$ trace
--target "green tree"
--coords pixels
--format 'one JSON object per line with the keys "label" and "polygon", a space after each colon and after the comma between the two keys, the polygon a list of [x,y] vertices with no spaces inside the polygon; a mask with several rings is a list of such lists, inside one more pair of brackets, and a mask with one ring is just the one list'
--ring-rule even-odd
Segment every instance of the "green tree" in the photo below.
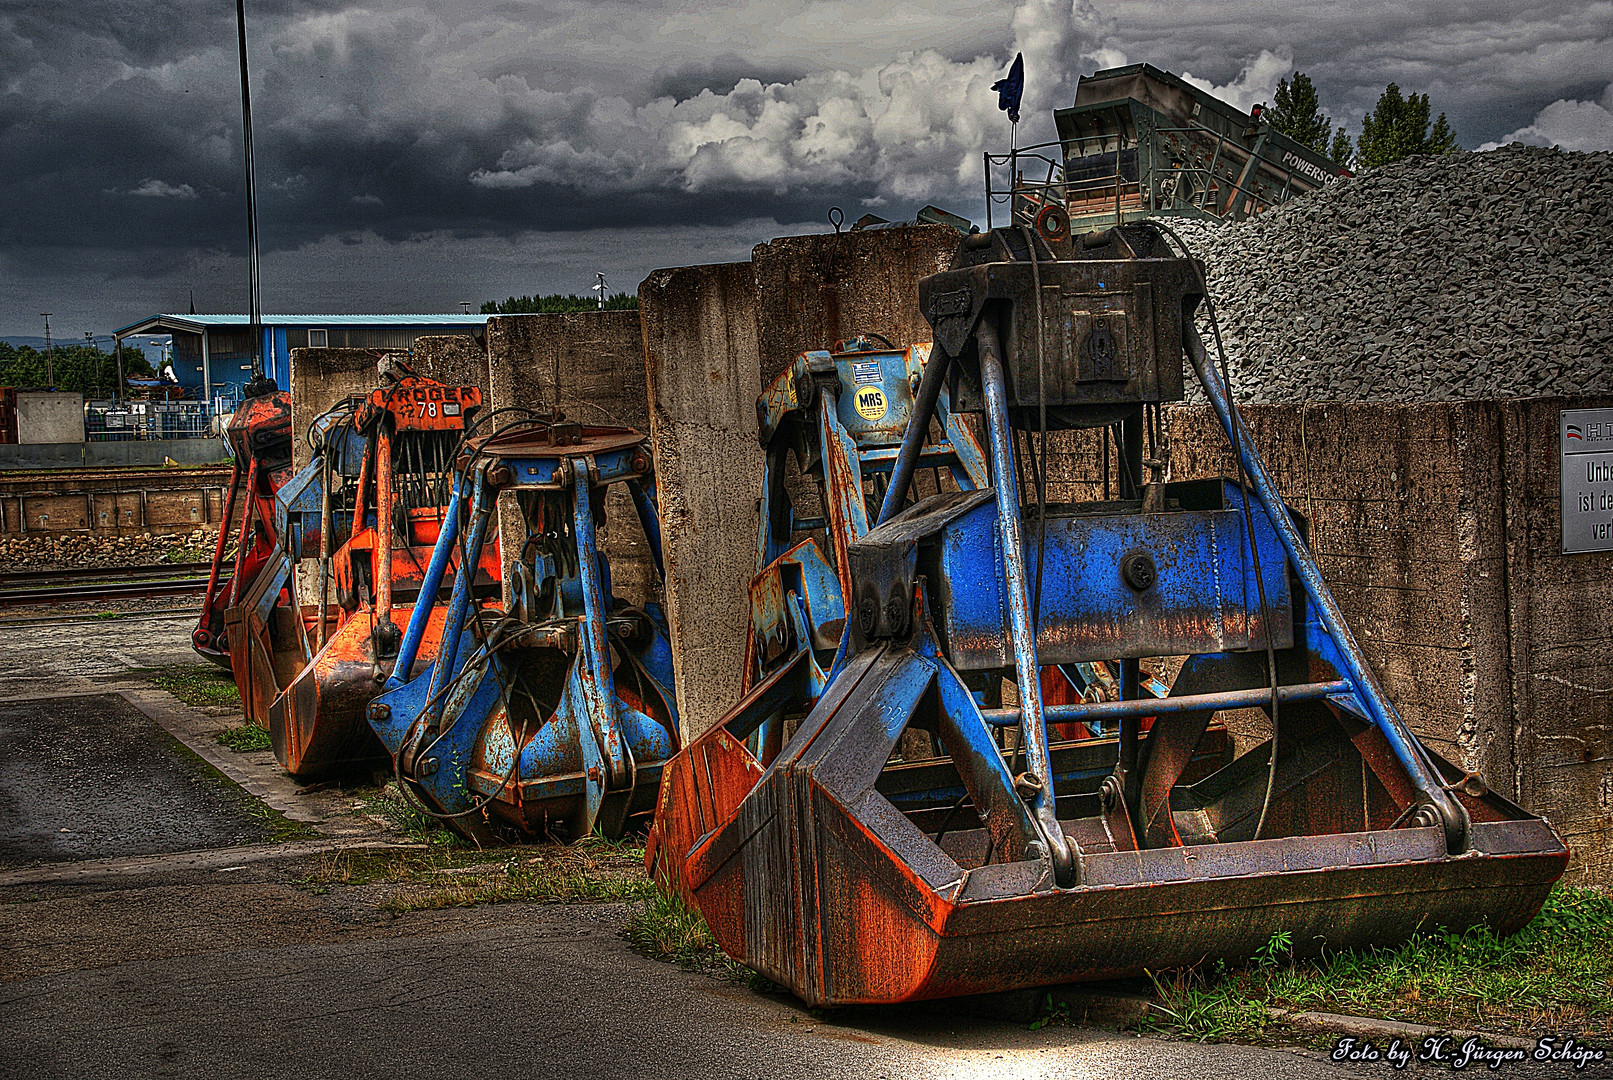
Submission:
{"label": "green tree", "polygon": [[1274,129],[1319,153],[1329,156],[1341,167],[1348,167],[1352,151],[1349,138],[1342,126],[1335,129],[1330,118],[1321,112],[1318,94],[1311,79],[1304,72],[1294,71],[1291,84],[1287,79],[1281,80],[1275,93],[1273,106],[1266,114],[1266,118]]}
{"label": "green tree", "polygon": [[[16,347],[0,341],[0,385],[23,388],[42,387],[47,384],[47,370],[54,375],[54,385],[57,389],[92,395],[113,396],[117,382],[117,357],[115,353],[86,345],[64,345],[53,348],[48,367],[46,352],[28,346]],[[150,376],[156,374],[141,349],[126,344],[122,347],[124,378]]]}
{"label": "green tree", "polygon": [[1273,128],[1303,145],[1325,154],[1333,131],[1330,119],[1320,111],[1318,94],[1310,78],[1302,72],[1294,71],[1292,84],[1286,79],[1281,80],[1275,94],[1273,108],[1265,115]]}
{"label": "green tree", "polygon": [[1335,163],[1344,168],[1349,168],[1354,156],[1354,148],[1351,140],[1342,124],[1334,133],[1329,155]]}
{"label": "green tree", "polygon": [[1461,150],[1442,112],[1430,128],[1431,107],[1427,94],[1403,96],[1398,86],[1391,82],[1378,100],[1373,111],[1365,117],[1357,148],[1359,163],[1364,166],[1379,166],[1420,154],[1445,154]]}
{"label": "green tree", "polygon": [[[511,296],[504,302],[488,301],[481,305],[481,314],[564,313],[597,310],[599,306],[597,299],[570,294],[550,294],[517,297]],[[606,298],[604,310],[636,310],[638,306],[637,295],[621,292]]]}

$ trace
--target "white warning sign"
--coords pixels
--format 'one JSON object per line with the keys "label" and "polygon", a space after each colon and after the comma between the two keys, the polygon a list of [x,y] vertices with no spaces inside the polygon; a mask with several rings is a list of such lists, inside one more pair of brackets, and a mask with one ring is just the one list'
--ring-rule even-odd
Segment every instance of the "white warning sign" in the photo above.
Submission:
{"label": "white warning sign", "polygon": [[1561,410],[1560,423],[1562,519],[1561,524],[1562,552],[1567,553],[1613,551],[1613,409]]}

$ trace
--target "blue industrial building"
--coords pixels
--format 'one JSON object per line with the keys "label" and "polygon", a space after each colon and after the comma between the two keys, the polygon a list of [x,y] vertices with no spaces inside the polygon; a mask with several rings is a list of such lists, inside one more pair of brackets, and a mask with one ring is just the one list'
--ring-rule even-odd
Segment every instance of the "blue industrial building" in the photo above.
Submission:
{"label": "blue industrial building", "polygon": [[[282,390],[290,387],[289,350],[302,347],[355,348],[406,350],[421,336],[461,334],[478,337],[484,336],[487,314],[306,315],[265,314],[261,320],[263,370]],[[250,333],[248,316],[239,314],[158,314],[114,330],[115,338],[169,334],[172,338],[172,368],[179,383],[196,399],[236,398],[251,375]]]}

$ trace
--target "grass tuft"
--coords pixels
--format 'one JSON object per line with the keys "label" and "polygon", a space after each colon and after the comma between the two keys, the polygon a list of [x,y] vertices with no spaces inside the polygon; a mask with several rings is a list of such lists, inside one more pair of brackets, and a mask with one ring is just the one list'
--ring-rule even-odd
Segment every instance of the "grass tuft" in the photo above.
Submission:
{"label": "grass tuft", "polygon": [[1399,947],[1338,951],[1315,958],[1293,958],[1287,934],[1276,935],[1239,971],[1220,963],[1211,969],[1189,969],[1153,976],[1160,998],[1151,1026],[1203,1041],[1256,1037],[1268,1026],[1267,1009],[1312,1010],[1382,1017],[1446,1029],[1461,1028],[1528,1037],[1549,1031],[1603,1039],[1613,1036],[1613,898],[1596,890],[1559,886],[1552,891],[1539,915],[1521,931],[1504,939],[1483,926],[1458,933],[1437,929],[1419,932]]}
{"label": "grass tuft", "polygon": [[441,820],[429,815],[401,793],[394,782],[390,781],[371,795],[363,798],[358,812],[380,819],[388,828],[414,842],[447,848],[463,846],[469,843],[451,831]]}
{"label": "grass tuft", "polygon": [[624,936],[636,949],[650,957],[688,967],[704,966],[719,950],[717,942],[700,912],[690,907],[677,892],[658,888],[647,898],[644,906],[631,917],[624,928]]}
{"label": "grass tuft", "polygon": [[185,704],[193,706],[240,706],[240,696],[231,676],[212,664],[178,664],[165,667],[141,669],[152,684],[166,691]]}
{"label": "grass tuft", "polygon": [[414,848],[373,851],[330,852],[320,857],[299,884],[319,894],[340,886],[382,885],[388,889],[377,902],[378,909],[392,914],[506,902],[551,903],[600,903],[646,899],[654,892],[642,869],[642,851],[621,843],[594,844],[587,840],[571,845],[551,843],[482,850],[464,843],[438,843],[427,839]]}
{"label": "grass tuft", "polygon": [[643,906],[632,914],[623,929],[623,936],[638,951],[648,957],[720,977],[744,985],[759,992],[778,992],[781,988],[765,977],[734,960],[722,950],[701,913],[687,904],[679,893],[669,887],[655,886],[648,892]]}
{"label": "grass tuft", "polygon": [[216,735],[216,740],[227,748],[239,753],[246,753],[273,749],[269,731],[255,724],[248,723],[227,728]]}
{"label": "grass tuft", "polygon": [[540,867],[515,866],[487,876],[471,874],[449,880],[446,884],[403,889],[383,900],[379,906],[382,911],[397,913],[507,902],[549,903],[600,903],[644,899],[654,890],[647,878],[629,873],[592,874],[580,871],[552,872]]}

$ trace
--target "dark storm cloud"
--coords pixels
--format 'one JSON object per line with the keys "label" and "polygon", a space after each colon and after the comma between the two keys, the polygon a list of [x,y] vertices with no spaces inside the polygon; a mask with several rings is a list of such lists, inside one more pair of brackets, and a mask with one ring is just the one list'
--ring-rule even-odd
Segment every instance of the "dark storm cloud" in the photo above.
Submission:
{"label": "dark storm cloud", "polygon": [[[291,248],[348,230],[393,240],[433,231],[577,230],[697,221],[717,224],[766,216],[785,221],[819,216],[828,184],[835,199],[876,202],[883,196],[924,199],[957,193],[960,165],[975,156],[995,115],[986,85],[1006,59],[990,47],[1014,43],[1061,70],[1077,67],[1078,17],[1067,4],[1034,0],[997,13],[1015,24],[962,61],[919,47],[877,64],[850,53],[845,69],[811,69],[797,56],[756,43],[785,24],[785,5],[733,5],[725,12],[647,14],[638,4],[378,10],[334,4],[252,8],[261,229],[268,250]],[[145,24],[132,6],[76,5],[70,15],[5,17],[0,27],[11,72],[0,105],[0,179],[15,196],[0,213],[0,240],[13,247],[44,247],[93,240],[152,250],[236,243],[241,196],[231,19],[199,7],[183,18],[177,5]],[[668,41],[689,48],[685,61],[656,52]],[[732,48],[741,41],[762,54],[748,59]]]}
{"label": "dark storm cloud", "polygon": [[[444,260],[466,259],[490,276],[528,261],[535,266],[508,291],[531,291],[552,263],[578,273],[594,252],[613,252],[624,276],[658,252],[675,262],[690,248],[735,257],[765,234],[819,224],[829,204],[900,214],[932,201],[978,215],[980,149],[1006,142],[1006,125],[989,88],[1016,51],[1025,51],[1029,75],[1021,140],[1050,137],[1049,109],[1068,102],[1081,71],[1139,59],[1191,76],[1242,105],[1269,98],[1277,79],[1299,67],[1314,76],[1328,111],[1354,128],[1386,82],[1431,95],[1468,146],[1511,138],[1585,148],[1613,145],[1613,0],[1520,4],[1489,0],[1301,5],[1239,0],[1186,7],[1147,0],[945,0],[894,6],[855,0],[710,0],[699,5],[570,0],[413,5],[400,1],[248,2],[266,288],[288,267],[286,302],[312,309],[326,300],[290,287],[316,277],[317,259],[362,263],[394,288],[365,296],[386,307],[431,294],[412,277],[453,273]],[[0,268],[13,285],[50,273],[78,282],[92,263],[113,292],[141,276],[167,275],[169,293],[204,269],[230,274],[244,241],[233,5],[189,0],[154,5],[123,0],[58,0],[0,8]],[[32,298],[0,302],[0,324],[40,307]]]}

